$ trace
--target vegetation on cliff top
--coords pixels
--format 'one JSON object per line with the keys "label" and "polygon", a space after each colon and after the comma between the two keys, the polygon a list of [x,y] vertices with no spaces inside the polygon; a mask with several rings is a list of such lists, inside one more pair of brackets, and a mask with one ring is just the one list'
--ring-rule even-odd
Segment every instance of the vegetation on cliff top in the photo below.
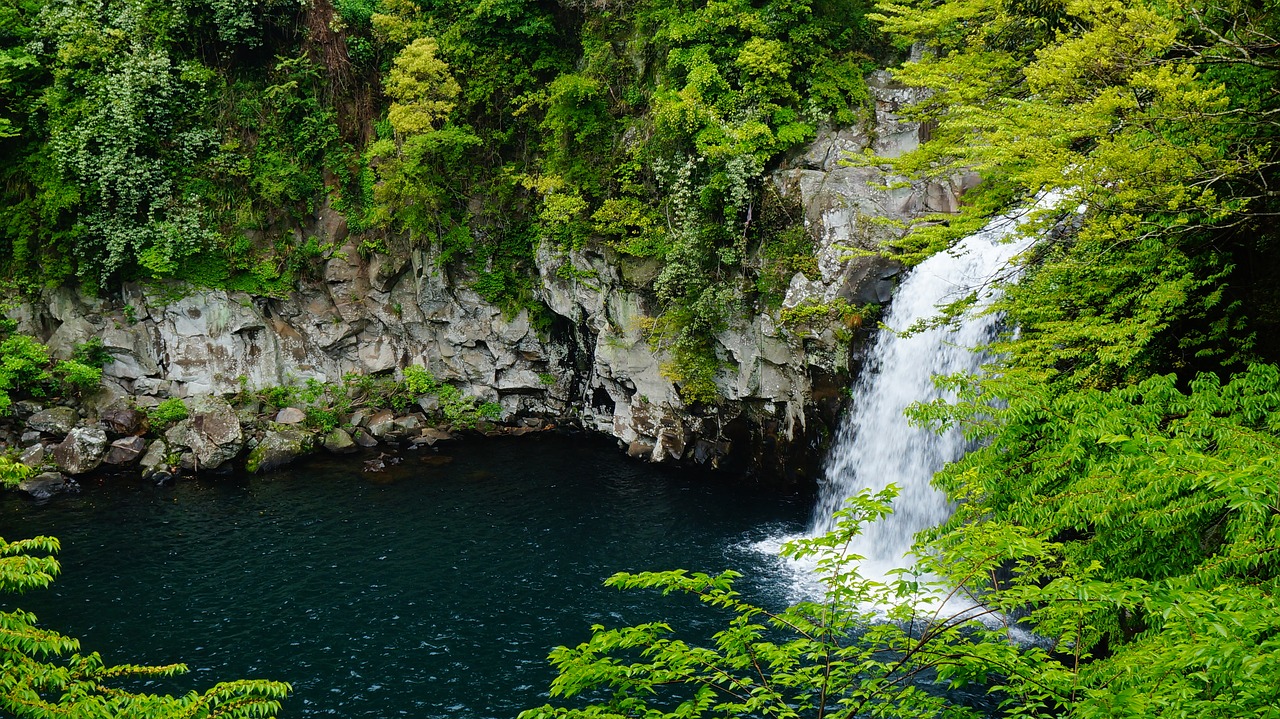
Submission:
{"label": "vegetation on cliff top", "polygon": [[763,174],[782,154],[812,138],[822,123],[852,123],[868,97],[862,77],[879,49],[862,0],[801,0],[621,3],[355,0],[157,3],[152,0],[111,0],[103,3],[20,0],[0,12],[0,268],[22,287],[69,282],[104,288],[129,280],[167,279],[278,296],[337,249],[314,236],[331,208],[343,214],[361,252],[405,252],[406,245],[431,246],[439,263],[464,266],[475,290],[491,302],[540,314],[531,266],[538,245],[557,257],[566,277],[578,272],[565,252],[590,242],[624,255],[661,258],[665,268],[648,289],[658,309],[652,335],[676,359],[669,370],[689,401],[713,399],[716,364],[712,334],[761,299],[756,283],[792,255],[769,250],[799,217],[766,217]]}

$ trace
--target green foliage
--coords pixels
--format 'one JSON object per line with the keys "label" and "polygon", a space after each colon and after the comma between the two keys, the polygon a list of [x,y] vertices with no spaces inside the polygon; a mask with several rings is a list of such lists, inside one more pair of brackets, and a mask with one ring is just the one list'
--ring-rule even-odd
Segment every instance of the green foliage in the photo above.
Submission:
{"label": "green foliage", "polygon": [[[772,245],[776,227],[758,227],[764,170],[829,122],[852,123],[869,101],[862,77],[883,42],[867,22],[862,0],[760,2],[646,0],[601,12],[583,3],[458,2],[421,4],[404,0],[343,0],[320,4],[229,0],[173,6],[148,0],[111,0],[105,4],[23,0],[0,26],[0,92],[14,109],[4,115],[0,193],[0,262],[27,287],[69,281],[105,286],[132,279],[166,279],[281,297],[325,258],[304,239],[325,204],[345,214],[357,245],[400,254],[409,245],[432,246],[439,265],[464,270],[477,292],[506,311],[542,314],[533,257],[540,242],[566,253],[602,242],[627,255],[664,259],[669,269],[651,291],[679,350],[672,355],[681,375],[707,377],[711,331],[747,307],[752,285],[772,299],[783,272],[806,270],[801,249],[756,263],[751,248]],[[384,78],[385,98],[370,89]],[[686,322],[710,308],[712,317]]]}
{"label": "green foliage", "polygon": [[56,362],[54,373],[57,377],[63,392],[69,395],[78,395],[88,393],[101,387],[102,371],[101,367],[89,365],[73,360]]}
{"label": "green foliage", "polygon": [[71,360],[55,361],[51,359],[48,348],[30,336],[13,333],[12,329],[0,322],[0,414],[6,413],[15,395],[22,397],[46,398],[89,393],[100,386],[102,372],[101,368],[110,358],[99,340],[92,340],[77,348]]}
{"label": "green foliage", "polygon": [[232,265],[247,256],[226,246],[245,224],[257,229],[278,217],[309,209],[323,190],[323,165],[336,149],[335,114],[318,100],[319,75],[293,60],[258,67],[262,38],[293,24],[298,5],[277,0],[252,5],[238,0],[175,5],[141,0],[53,3],[36,0],[14,4],[0,22],[0,42],[5,78],[20,84],[5,98],[30,121],[2,147],[4,183],[0,198],[0,263],[27,283],[77,280],[94,287],[137,277],[210,280],[222,287],[242,266],[219,273],[191,273],[193,266],[208,265],[210,255]]}
{"label": "green foliage", "polygon": [[11,401],[10,392],[20,391],[37,397],[45,395],[45,389],[53,379],[49,371],[49,357],[47,348],[29,336],[17,334],[11,334],[0,340],[0,411],[7,411]]}
{"label": "green foliage", "polygon": [[402,387],[402,392],[392,398],[393,405],[401,396],[409,401],[425,395],[435,396],[439,401],[440,416],[451,425],[457,428],[472,428],[479,421],[487,419],[491,420],[498,419],[502,413],[500,405],[490,402],[478,402],[477,398],[463,394],[457,387],[438,380],[424,367],[414,365],[404,368]]}
{"label": "green foliage", "polygon": [[[1280,646],[1274,571],[1265,570],[1240,582],[1217,577],[1205,583],[1178,577],[1138,579],[1079,554],[1038,529],[991,518],[952,525],[941,542],[923,553],[918,573],[902,570],[886,581],[868,580],[857,571],[861,558],[848,550],[864,524],[884,517],[895,489],[876,494],[860,493],[837,516],[836,530],[823,537],[793,541],[783,555],[814,564],[822,592],[821,601],[801,601],[777,612],[743,601],[731,585],[737,573],[691,574],[683,570],[614,575],[607,584],[624,589],[651,589],[694,596],[728,620],[712,637],[683,638],[662,621],[621,628],[593,627],[591,639],[573,648],[559,647],[550,656],[559,673],[551,688],[553,698],[586,700],[569,706],[549,705],[522,713],[522,719],[553,717],[680,717],[799,716],[974,717],[986,715],[952,702],[947,691],[978,684],[1000,699],[1000,717],[1269,716],[1280,697],[1276,663],[1268,660]],[[1256,514],[1257,500],[1227,502],[1277,530],[1273,507]],[[1019,640],[1029,630],[1039,638],[1030,645]]]}
{"label": "green foliage", "polygon": [[188,409],[181,398],[173,397],[163,401],[157,406],[147,410],[150,425],[158,431],[162,428],[166,428],[183,420],[188,417]]}
{"label": "green foliage", "polygon": [[399,135],[408,136],[431,131],[437,122],[448,116],[454,107],[461,88],[450,74],[448,65],[437,57],[438,46],[434,38],[422,37],[413,41],[394,58],[386,85],[386,91],[392,102],[388,110],[388,120]]}
{"label": "green foliage", "polygon": [[114,359],[112,354],[104,345],[100,338],[94,337],[75,347],[70,359],[83,365],[100,369],[111,363]]}
{"label": "green foliage", "polygon": [[312,378],[300,385],[268,387],[255,391],[254,396],[268,407],[277,409],[289,406],[300,406],[305,414],[307,426],[326,433],[342,425],[342,417],[358,407],[375,408],[390,408],[398,412],[406,412],[420,397],[433,396],[439,400],[438,418],[457,428],[470,428],[483,419],[498,419],[501,414],[501,407],[464,394],[455,386],[438,379],[422,366],[409,366],[403,370],[403,379],[397,380],[389,375],[348,374],[338,383],[324,383]]}
{"label": "green foliage", "polygon": [[31,473],[31,469],[8,456],[0,456],[0,488],[14,488]]}
{"label": "green foliage", "polygon": [[[887,515],[892,491],[877,495],[859,494],[840,515],[837,531],[824,537],[793,542],[783,551],[788,557],[815,561],[825,590],[821,601],[797,603],[777,613],[742,600],[732,585],[739,575],[731,570],[714,575],[679,571],[614,574],[605,584],[622,589],[650,589],[693,596],[729,619],[710,641],[680,638],[669,624],[655,622],[620,628],[593,627],[591,639],[573,648],[559,647],[550,657],[559,674],[550,688],[553,698],[587,697],[592,703],[584,708],[546,706],[521,713],[521,719],[546,719],[550,717],[725,717],[754,716],[895,717],[974,716],[917,684],[914,678],[927,668],[952,667],[951,653],[970,645],[959,630],[964,621],[932,614],[939,599],[921,594],[917,582],[907,576],[886,583],[867,579],[858,574],[858,556],[848,552],[848,542],[860,532],[861,524]],[[920,601],[918,607],[897,606],[886,621],[877,621],[876,605],[909,596]]]}
{"label": "green foliage", "polygon": [[1137,384],[1108,390],[1089,389],[1060,392],[1048,385],[1027,382],[1015,374],[963,386],[962,402],[918,408],[920,420],[956,422],[987,443],[938,475],[938,485],[966,501],[941,533],[947,536],[979,518],[1030,527],[1049,536],[1064,537],[1063,549],[1075,564],[1099,563],[1104,578],[1126,576],[1158,581],[1175,577],[1208,589],[1232,581],[1280,576],[1280,527],[1268,497],[1274,492],[1280,455],[1280,367],[1257,364],[1223,384],[1216,375],[1202,374],[1181,390],[1173,375],[1151,377]]}
{"label": "green foliage", "polygon": [[[0,683],[0,711],[18,719],[103,716],[137,718],[224,717],[228,719],[273,717],[281,709],[281,701],[292,690],[288,684],[261,680],[242,680],[220,683],[202,693],[190,692],[178,697],[137,692],[138,683],[157,677],[170,677],[187,671],[186,665],[107,665],[97,652],[82,654],[79,641],[37,624],[36,616],[18,609],[0,613],[0,662],[5,668]],[[59,565],[51,555],[59,550],[58,541],[50,536],[10,542],[0,539],[0,592],[19,593],[48,587],[59,572]],[[0,459],[0,478],[9,481],[14,469],[9,459]]]}
{"label": "green foliage", "polygon": [[884,2],[880,6],[885,29],[936,47],[936,51],[898,71],[898,79],[931,91],[912,117],[935,122],[931,140],[919,151],[888,162],[897,170],[923,177],[947,177],[961,171],[979,171],[985,179],[960,217],[928,217],[901,247],[908,259],[924,256],[980,226],[990,214],[1043,192],[1059,193],[1063,199],[1028,225],[1034,233],[1057,221],[1070,228],[1039,244],[1022,283],[1010,289],[1003,307],[1019,327],[1023,340],[1009,346],[1020,364],[1066,384],[1105,387],[1139,381],[1153,373],[1175,370],[1188,379],[1198,370],[1238,370],[1260,348],[1274,357],[1278,295],[1270,276],[1276,263],[1274,226],[1277,147],[1273,117],[1280,107],[1272,91],[1280,65],[1247,60],[1277,25],[1274,9],[1240,5],[1228,12],[1200,3],[1120,3],[1087,1],[1053,4],[983,2]]}
{"label": "green foliage", "polygon": [[878,308],[874,305],[855,306],[840,297],[826,303],[810,299],[793,307],[782,309],[779,313],[779,322],[784,328],[795,329],[818,330],[834,325],[841,327],[846,331],[852,331],[859,328],[871,317],[875,316]]}

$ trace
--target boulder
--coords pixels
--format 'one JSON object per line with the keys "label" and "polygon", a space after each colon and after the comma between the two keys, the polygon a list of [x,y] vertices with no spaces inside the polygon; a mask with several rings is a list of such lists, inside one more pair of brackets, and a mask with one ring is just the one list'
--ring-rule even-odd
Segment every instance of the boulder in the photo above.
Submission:
{"label": "boulder", "polygon": [[411,433],[421,428],[425,419],[417,415],[408,415],[394,420],[394,426],[397,431],[404,433]]}
{"label": "boulder", "polygon": [[371,448],[377,446],[378,440],[363,428],[356,428],[352,433],[353,441],[360,446],[366,448]]}
{"label": "boulder", "polygon": [[306,415],[304,411],[295,407],[285,407],[278,412],[274,420],[276,423],[281,424],[295,425],[303,423],[306,419]]}
{"label": "boulder", "polygon": [[101,429],[94,427],[78,427],[71,430],[64,441],[53,448],[52,455],[57,466],[65,473],[74,476],[92,471],[100,465],[107,450],[108,443],[106,433]]}
{"label": "boulder", "polygon": [[20,400],[11,404],[10,408],[10,412],[20,420],[27,420],[33,415],[44,409],[42,405],[30,400]]}
{"label": "boulder", "polygon": [[117,437],[127,437],[145,434],[149,428],[149,421],[146,414],[132,407],[115,406],[103,411],[100,418],[108,433]]}
{"label": "boulder", "polygon": [[643,459],[647,459],[651,457],[653,449],[653,445],[639,440],[634,440],[629,445],[627,449],[627,455],[633,458]]}
{"label": "boulder", "polygon": [[54,407],[33,413],[27,421],[27,425],[30,430],[40,432],[47,435],[64,436],[71,431],[79,420],[79,416],[75,409],[67,407]]}
{"label": "boulder", "polygon": [[33,468],[37,467],[44,463],[46,456],[46,450],[43,444],[35,444],[26,448],[22,453],[20,457],[20,462],[28,467]]}
{"label": "boulder", "polygon": [[429,446],[434,446],[437,442],[453,440],[454,436],[450,432],[434,428],[426,428],[421,431],[420,437],[414,441],[427,444]]}
{"label": "boulder", "polygon": [[384,409],[376,412],[368,418],[366,428],[373,436],[381,438],[395,429],[395,417],[392,411]]}
{"label": "boulder", "polygon": [[417,405],[421,408],[423,412],[430,416],[438,413],[440,409],[440,400],[438,396],[434,395],[425,395],[420,397],[416,401]]}
{"label": "boulder", "polygon": [[243,448],[244,440],[240,424],[232,407],[222,398],[210,396],[201,396],[188,401],[190,416],[166,432],[165,437],[171,448],[182,447],[190,449],[194,459],[193,470],[216,469],[237,456]]}
{"label": "boulder", "polygon": [[146,444],[145,440],[139,436],[132,436],[115,440],[110,446],[103,460],[105,464],[120,466],[131,464],[140,458],[143,454]]}
{"label": "boulder", "polygon": [[325,435],[323,439],[323,445],[326,450],[332,453],[339,454],[346,454],[356,452],[359,448],[351,436],[344,430],[340,428],[336,428]]}
{"label": "boulder", "polygon": [[312,442],[312,436],[298,429],[289,428],[285,429],[267,431],[256,447],[250,452],[246,465],[247,471],[255,473],[266,472],[290,463],[310,449]]}
{"label": "boulder", "polygon": [[38,500],[45,500],[56,494],[66,491],[70,486],[66,477],[58,472],[47,472],[23,479],[18,486],[19,490]]}
{"label": "boulder", "polygon": [[166,443],[162,440],[157,439],[150,444],[140,460],[139,464],[144,478],[148,478],[158,471],[165,471],[167,466],[167,461],[166,461],[168,449]]}

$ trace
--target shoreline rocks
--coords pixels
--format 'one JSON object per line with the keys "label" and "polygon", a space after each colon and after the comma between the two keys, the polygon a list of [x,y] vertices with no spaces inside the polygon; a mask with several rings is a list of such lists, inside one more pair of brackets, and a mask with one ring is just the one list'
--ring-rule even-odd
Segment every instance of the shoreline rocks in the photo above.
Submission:
{"label": "shoreline rocks", "polygon": [[[85,407],[83,415],[74,408],[57,406],[52,413],[37,405],[29,408],[25,422],[12,415],[0,419],[0,425],[8,424],[14,437],[24,428],[21,461],[34,471],[16,489],[39,501],[78,487],[71,478],[108,473],[133,473],[162,485],[182,476],[242,469],[251,473],[269,472],[321,451],[337,455],[349,455],[380,448],[384,450],[375,464],[364,463],[366,469],[396,464],[395,450],[429,448],[457,439],[459,435],[446,426],[433,423],[415,404],[403,414],[383,409],[358,408],[345,416],[342,424],[327,431],[306,425],[306,413],[294,407],[265,412],[254,400],[236,407],[224,397],[208,396],[188,399],[189,415],[171,426],[148,432],[150,417],[139,408],[117,402],[96,415]],[[535,426],[492,426],[474,434],[518,436],[555,427],[538,421]],[[63,428],[73,415],[76,419],[62,437],[48,430]],[[372,422],[382,436],[376,437],[358,424]]]}

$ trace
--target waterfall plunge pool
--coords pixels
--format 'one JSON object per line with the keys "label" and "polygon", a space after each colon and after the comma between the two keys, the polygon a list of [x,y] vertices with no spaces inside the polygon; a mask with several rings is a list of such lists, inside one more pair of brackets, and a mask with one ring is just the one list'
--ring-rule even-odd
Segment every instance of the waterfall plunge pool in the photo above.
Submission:
{"label": "waterfall plunge pool", "polygon": [[791,599],[791,579],[777,558],[752,549],[764,538],[802,530],[814,498],[723,479],[672,472],[627,460],[609,443],[561,436],[462,442],[440,454],[405,452],[403,462],[382,473],[363,473],[360,461],[317,459],[262,477],[232,476],[182,481],[169,488],[113,477],[39,505],[8,493],[0,499],[0,535],[9,540],[44,534],[60,538],[62,573],[52,587],[3,600],[37,614],[43,625],[80,638],[85,651],[100,651],[109,663],[188,663],[191,673],[155,685],[156,690],[183,692],[233,678],[267,678],[290,682],[295,690],[280,716],[505,718],[544,702],[553,671],[545,659],[552,647],[586,640],[591,624],[621,625],[661,619],[680,629],[713,631],[722,617],[685,598],[607,589],[600,584],[614,572],[684,568],[712,573],[729,567],[745,574],[738,587],[752,600],[779,607]]}

